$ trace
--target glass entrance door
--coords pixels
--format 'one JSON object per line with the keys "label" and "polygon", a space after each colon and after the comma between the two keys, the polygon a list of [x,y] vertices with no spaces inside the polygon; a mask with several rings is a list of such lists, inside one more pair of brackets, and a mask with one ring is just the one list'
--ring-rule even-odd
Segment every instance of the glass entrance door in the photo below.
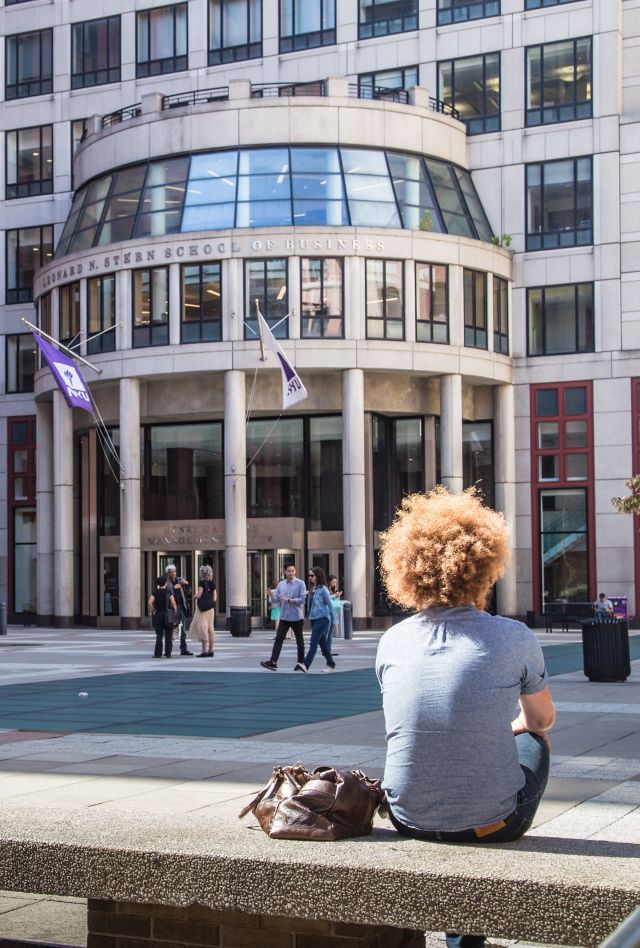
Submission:
{"label": "glass entrance door", "polygon": [[[118,624],[116,620],[119,616],[119,557],[116,555],[102,555],[101,586],[101,601],[102,605],[101,618],[104,620],[114,620],[113,624]],[[108,622],[105,624],[112,624]]]}
{"label": "glass entrance door", "polygon": [[266,616],[266,591],[273,579],[277,578],[274,574],[274,550],[261,550],[247,552],[247,590],[248,602],[252,611],[252,617],[261,623]]}

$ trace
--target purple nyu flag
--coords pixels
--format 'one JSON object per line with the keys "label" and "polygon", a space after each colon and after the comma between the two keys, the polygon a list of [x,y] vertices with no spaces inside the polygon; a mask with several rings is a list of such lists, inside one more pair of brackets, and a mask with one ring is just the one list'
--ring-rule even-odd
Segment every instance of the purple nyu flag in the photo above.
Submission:
{"label": "purple nyu flag", "polygon": [[43,357],[49,366],[60,389],[70,407],[75,407],[83,409],[93,414],[93,409],[86,384],[79,370],[69,357],[34,331],[34,336],[39,346]]}

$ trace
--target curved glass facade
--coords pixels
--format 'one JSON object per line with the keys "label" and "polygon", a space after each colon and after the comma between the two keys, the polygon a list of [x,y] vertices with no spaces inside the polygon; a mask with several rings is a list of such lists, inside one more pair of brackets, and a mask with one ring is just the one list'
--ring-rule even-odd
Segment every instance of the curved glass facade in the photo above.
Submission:
{"label": "curved glass facade", "polygon": [[357,226],[381,228],[401,228],[444,233],[488,241],[493,234],[468,171],[438,159],[391,151],[331,146],[274,147],[231,150],[180,156],[142,163],[103,175],[84,186],[76,194],[55,257],[132,239],[196,231],[279,226]]}

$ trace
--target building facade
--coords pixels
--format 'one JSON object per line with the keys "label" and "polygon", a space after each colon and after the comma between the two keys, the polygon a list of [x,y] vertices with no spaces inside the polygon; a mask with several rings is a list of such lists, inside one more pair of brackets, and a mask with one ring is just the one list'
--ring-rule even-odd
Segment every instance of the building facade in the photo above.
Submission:
{"label": "building facade", "polygon": [[[600,588],[627,597],[634,613],[639,572],[633,521],[616,514],[610,501],[637,466],[640,346],[636,293],[640,91],[640,0],[318,0],[191,0],[175,4],[105,0],[99,12],[87,1],[6,0],[0,14],[4,38],[3,369],[0,433],[6,465],[0,481],[0,577],[10,613],[64,626],[78,621],[136,627],[153,578],[171,560],[192,580],[203,561],[213,565],[224,609],[249,603],[258,622],[264,612],[265,588],[292,561],[301,573],[315,563],[338,575],[361,627],[391,615],[376,574],[379,538],[405,493],[443,483],[455,490],[476,483],[511,525],[513,562],[496,591],[496,607],[509,616],[541,611],[547,599],[593,600]],[[47,369],[40,369],[23,318],[34,322],[96,366],[86,372],[101,423],[67,406]],[[295,364],[310,394],[295,410],[283,414],[278,367],[259,356],[256,303]]]}

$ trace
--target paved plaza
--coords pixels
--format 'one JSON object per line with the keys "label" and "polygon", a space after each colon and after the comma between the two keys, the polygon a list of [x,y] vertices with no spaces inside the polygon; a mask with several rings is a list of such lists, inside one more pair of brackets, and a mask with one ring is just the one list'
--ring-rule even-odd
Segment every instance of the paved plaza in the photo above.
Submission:
{"label": "paved plaza", "polygon": [[[357,633],[353,641],[336,640],[338,673],[322,675],[323,660],[318,656],[309,676],[293,673],[295,642],[286,642],[277,674],[261,669],[258,662],[269,655],[273,632],[259,631],[244,640],[219,632],[213,660],[179,656],[154,661],[152,633],[89,629],[68,631],[13,628],[0,641],[0,802],[60,810],[87,807],[127,814],[158,813],[235,816],[249,796],[266,782],[274,764],[301,760],[310,767],[328,763],[381,775],[384,759],[384,734],[380,695],[373,667],[379,632]],[[589,683],[582,672],[580,635],[540,634],[559,716],[552,736],[553,756],[552,776],[533,829],[532,835],[606,842],[612,855],[635,857],[640,845],[640,635],[632,635],[633,672],[626,684]],[[80,900],[0,892],[0,938],[32,939],[72,945],[85,944],[86,905]]]}

